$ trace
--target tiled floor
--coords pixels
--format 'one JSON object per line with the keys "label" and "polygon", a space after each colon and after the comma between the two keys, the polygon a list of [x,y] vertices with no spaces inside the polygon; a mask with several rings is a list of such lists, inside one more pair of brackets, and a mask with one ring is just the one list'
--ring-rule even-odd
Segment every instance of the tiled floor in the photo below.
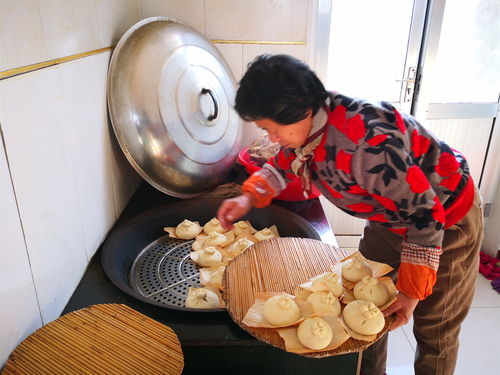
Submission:
{"label": "tiled floor", "polygon": [[[462,325],[460,336],[460,344],[459,355],[455,375],[500,375],[500,294],[493,290],[489,281],[479,274],[476,284],[476,291],[470,312]],[[391,333],[389,337],[389,344],[387,370],[388,375],[413,375],[413,359],[416,343],[412,333],[413,322],[411,320],[408,324]],[[336,236],[339,246],[349,251],[355,251],[357,248],[352,237]]]}
{"label": "tiled floor", "polygon": [[[462,325],[459,354],[455,375],[500,375],[499,361],[500,355],[500,295],[491,288],[490,281],[479,275],[476,284],[476,293],[468,316]],[[413,374],[413,357],[416,343],[412,333],[412,321],[391,333],[389,337],[388,366],[388,375],[404,375]]]}

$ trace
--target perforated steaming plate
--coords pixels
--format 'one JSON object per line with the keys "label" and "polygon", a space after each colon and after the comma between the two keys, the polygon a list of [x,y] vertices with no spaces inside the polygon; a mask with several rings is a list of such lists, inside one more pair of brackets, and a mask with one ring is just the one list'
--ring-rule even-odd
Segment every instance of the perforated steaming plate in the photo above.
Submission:
{"label": "perforated steaming plate", "polygon": [[[102,252],[102,266],[110,281],[125,293],[143,302],[164,308],[196,312],[215,312],[219,313],[226,309],[193,309],[184,307],[185,297],[190,286],[199,286],[199,271],[197,266],[187,259],[193,242],[173,239],[166,236],[163,227],[175,226],[184,219],[205,223],[214,217],[223,199],[219,198],[202,198],[181,201],[154,208],[117,225],[105,241]],[[253,210],[242,220],[249,220],[257,229],[277,225],[281,236],[304,237],[320,239],[319,235],[311,224],[289,210],[272,205],[266,208]]]}
{"label": "perforated steaming plate", "polygon": [[184,305],[190,287],[201,287],[199,269],[195,264],[191,262],[189,254],[191,250],[193,241],[188,241],[171,238],[167,235],[158,239],[144,248],[139,254],[135,260],[131,268],[129,278],[131,286],[145,298],[150,299],[153,303],[164,305],[169,308],[181,309],[197,311],[223,311],[223,308],[213,309],[196,309],[186,308]]}

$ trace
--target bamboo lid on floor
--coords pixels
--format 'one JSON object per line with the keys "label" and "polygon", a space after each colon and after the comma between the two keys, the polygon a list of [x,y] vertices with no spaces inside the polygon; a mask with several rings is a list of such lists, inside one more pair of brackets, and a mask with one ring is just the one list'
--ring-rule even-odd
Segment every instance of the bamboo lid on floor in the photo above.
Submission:
{"label": "bamboo lid on floor", "polygon": [[57,375],[61,374],[110,375],[181,374],[184,364],[183,355],[179,341],[172,329],[124,305],[118,304],[102,304],[92,306],[66,314],[36,331],[24,340],[10,356],[2,371],[2,375]]}
{"label": "bamboo lid on floor", "polygon": [[[231,317],[239,326],[258,339],[276,347],[285,350],[284,342],[275,329],[249,327],[243,324],[242,321],[248,310],[255,303],[254,294],[261,292],[284,292],[293,294],[296,287],[313,277],[331,270],[331,266],[339,262],[350,254],[343,250],[313,239],[293,238],[275,238],[257,243],[251,247],[243,254],[234,259],[227,267],[224,279],[224,297],[227,309]],[[339,347],[333,350],[300,354],[307,357],[314,357],[318,358],[361,351],[365,349],[387,332],[390,321],[387,317],[385,326],[373,342],[361,341],[351,337]]]}

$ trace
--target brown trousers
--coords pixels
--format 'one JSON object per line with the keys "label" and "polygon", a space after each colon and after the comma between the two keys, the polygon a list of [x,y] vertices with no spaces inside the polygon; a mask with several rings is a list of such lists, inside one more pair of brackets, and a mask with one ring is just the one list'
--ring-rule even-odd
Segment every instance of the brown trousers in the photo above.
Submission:
{"label": "brown trousers", "polygon": [[[457,360],[460,326],[468,313],[473,297],[479,265],[479,252],[483,235],[483,220],[480,196],[476,188],[474,204],[465,217],[456,224],[445,230],[442,253],[437,274],[437,280],[431,295],[419,302],[413,314],[414,327],[413,332],[417,342],[414,365],[415,375],[453,374]],[[395,270],[389,275],[396,279],[399,266],[402,237],[395,234],[380,226],[368,222],[359,249],[366,258],[391,265]],[[365,375],[384,375],[386,367],[388,333],[377,342],[363,352],[361,371]]]}

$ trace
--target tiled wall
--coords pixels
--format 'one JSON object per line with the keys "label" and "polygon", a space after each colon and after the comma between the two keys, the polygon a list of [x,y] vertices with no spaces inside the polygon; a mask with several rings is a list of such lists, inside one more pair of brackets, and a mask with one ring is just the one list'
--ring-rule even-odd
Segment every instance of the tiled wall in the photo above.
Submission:
{"label": "tiled wall", "polygon": [[[106,79],[110,55],[108,51],[47,68],[0,80],[0,123],[2,139],[0,146],[1,205],[0,212],[0,367],[18,342],[34,330],[58,317],[81,278],[89,261],[122,211],[140,180],[117,148],[108,121],[106,106]],[[125,30],[138,21],[138,2],[125,0],[78,1],[74,0],[0,0],[0,72],[109,46],[116,43]]]}
{"label": "tiled wall", "polygon": [[[34,330],[58,317],[81,278],[86,266],[129,199],[139,180],[120,151],[108,123],[105,96],[107,71],[110,55],[108,51],[69,62],[0,80],[0,180],[0,367],[19,342]],[[239,81],[248,62],[261,53],[289,53],[307,62],[309,47],[306,40],[312,0],[0,0],[0,72],[115,45],[124,31],[141,19],[152,16],[166,16],[178,19],[193,27],[208,39],[229,42],[216,44]],[[257,136],[256,128],[245,126],[247,143]]]}

